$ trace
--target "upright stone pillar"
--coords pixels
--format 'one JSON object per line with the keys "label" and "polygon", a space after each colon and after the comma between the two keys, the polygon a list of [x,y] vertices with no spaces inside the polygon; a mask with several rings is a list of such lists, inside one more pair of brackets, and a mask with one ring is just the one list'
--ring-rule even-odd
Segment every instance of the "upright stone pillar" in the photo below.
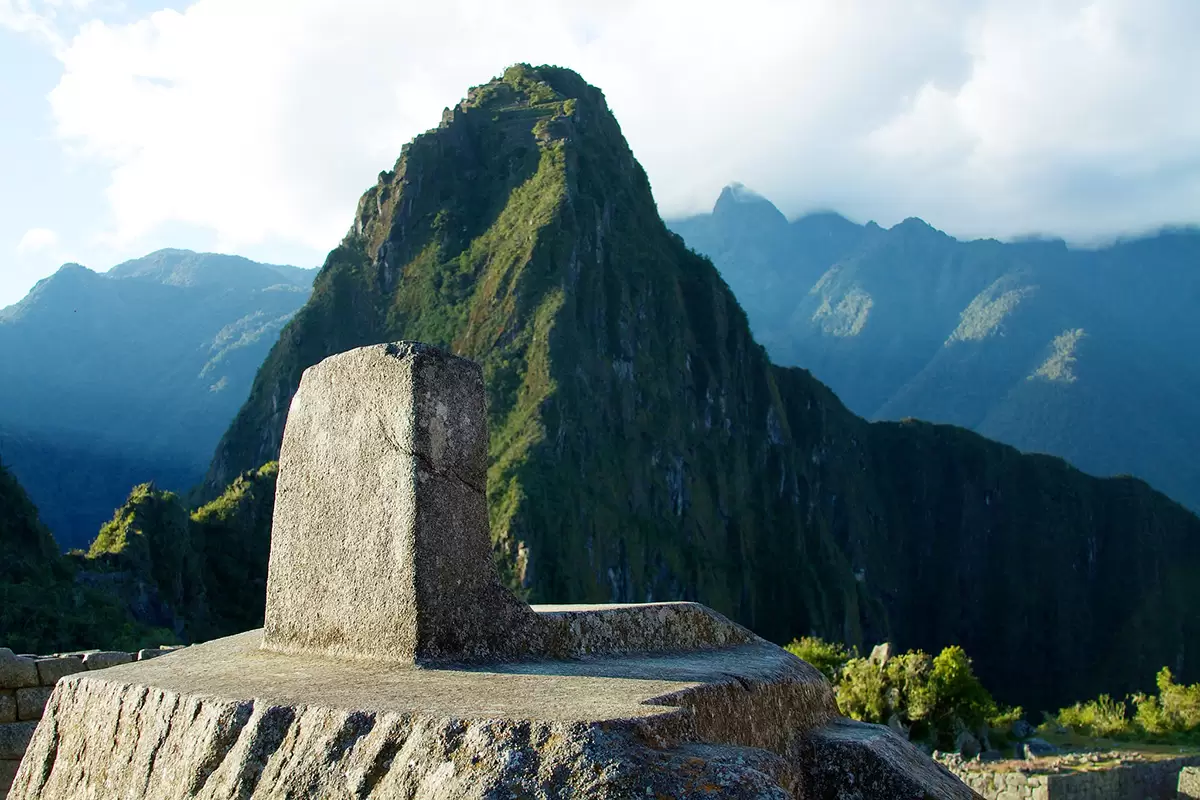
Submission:
{"label": "upright stone pillar", "polygon": [[538,651],[538,616],[502,586],[492,561],[485,490],[488,437],[481,367],[420,343],[401,342],[352,350],[329,358],[305,371],[290,410],[281,451],[268,578],[264,649],[400,662],[496,660]]}

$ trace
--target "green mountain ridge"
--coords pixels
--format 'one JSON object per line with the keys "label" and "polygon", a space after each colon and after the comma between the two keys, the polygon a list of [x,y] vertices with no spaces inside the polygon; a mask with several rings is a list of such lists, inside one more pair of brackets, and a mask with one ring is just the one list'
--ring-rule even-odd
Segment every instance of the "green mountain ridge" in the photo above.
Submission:
{"label": "green mountain ridge", "polygon": [[18,481],[4,464],[0,462],[0,552],[5,555],[0,561],[0,644],[16,651],[44,653],[94,647],[135,649],[165,642],[172,638],[170,632],[155,629],[134,620],[126,605],[106,591],[88,585],[86,579],[81,581],[79,565],[60,554],[52,535],[41,522],[36,508]]}
{"label": "green mountain ridge", "polygon": [[[908,648],[963,644],[998,697],[1046,709],[1080,697],[1135,688],[1165,662],[1195,672],[1184,645],[1196,636],[1200,520],[1138,480],[1094,480],[1055,458],[1025,456],[959,428],[918,423],[870,424],[849,412],[832,392],[803,369],[774,367],[752,337],[746,315],[710,261],[693,253],[660,220],[645,176],[599,91],[567,69],[518,65],[444,113],[440,127],[416,138],[361,199],[353,228],[322,267],[309,302],[285,327],[212,461],[202,495],[212,498],[236,476],[276,457],[289,403],[304,369],[329,355],[361,345],[409,337],[442,346],[481,363],[488,391],[491,438],[488,490],[496,555],[510,584],[533,600],[559,602],[699,599],[778,642],[806,632],[861,645],[889,638]],[[934,234],[914,228],[914,248]]]}
{"label": "green mountain ridge", "polygon": [[235,256],[163,250],[98,273],[76,264],[64,265],[56,274],[39,282],[25,299],[0,311],[0,427],[0,453],[31,494],[60,543],[67,547],[84,546],[126,497],[131,486],[152,480],[160,487],[183,490],[199,482],[218,439],[249,392],[251,380],[285,323],[307,300],[315,270],[260,264]]}
{"label": "green mountain ridge", "polygon": [[238,477],[217,499],[190,513],[179,496],[147,484],[136,486],[85,552],[62,554],[48,529],[41,522],[36,508],[13,474],[0,462],[0,566],[0,644],[20,652],[49,653],[92,648],[134,650],[177,641],[201,641],[262,624],[269,539],[276,470],[275,463]]}

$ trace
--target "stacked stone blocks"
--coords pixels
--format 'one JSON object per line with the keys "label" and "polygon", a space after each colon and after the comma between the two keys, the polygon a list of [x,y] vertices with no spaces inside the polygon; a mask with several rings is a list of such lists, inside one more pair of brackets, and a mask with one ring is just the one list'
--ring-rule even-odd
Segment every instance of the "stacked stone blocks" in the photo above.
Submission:
{"label": "stacked stone blocks", "polygon": [[[1190,772],[1199,779],[1200,756],[1192,755],[1178,758],[1127,763],[1089,771],[1073,771],[1051,774],[1030,774],[1014,771],[991,771],[961,768],[950,768],[971,788],[988,800],[1174,800],[1177,796],[1181,798],[1200,797],[1200,781],[1188,777]],[[1195,794],[1187,794],[1189,785],[1195,787]]]}
{"label": "stacked stone blocks", "polygon": [[148,649],[133,653],[112,651],[85,651],[47,656],[17,655],[11,649],[0,647],[0,800],[5,797],[52,692],[59,679],[73,674],[151,658],[168,651],[164,649]]}

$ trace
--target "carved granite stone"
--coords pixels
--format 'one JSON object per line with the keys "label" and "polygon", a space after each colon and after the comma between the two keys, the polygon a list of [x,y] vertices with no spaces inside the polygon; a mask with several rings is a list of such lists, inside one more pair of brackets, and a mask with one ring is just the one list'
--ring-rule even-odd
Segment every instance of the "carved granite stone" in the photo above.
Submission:
{"label": "carved granite stone", "polygon": [[533,612],[500,584],[491,556],[486,502],[487,432],[482,374],[477,364],[419,343],[403,342],[357,349],[334,356],[305,372],[291,406],[281,451],[268,581],[264,644],[268,649],[395,661],[473,661],[520,656],[541,648]]}

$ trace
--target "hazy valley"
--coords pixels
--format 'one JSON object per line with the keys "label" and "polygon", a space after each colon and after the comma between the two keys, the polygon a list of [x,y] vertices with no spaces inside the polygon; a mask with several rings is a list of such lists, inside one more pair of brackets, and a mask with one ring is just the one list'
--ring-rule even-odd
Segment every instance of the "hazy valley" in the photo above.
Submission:
{"label": "hazy valley", "polygon": [[285,323],[306,302],[316,270],[260,264],[239,257],[164,250],[99,273],[70,263],[39,283],[23,300],[0,311],[0,460],[10,468],[31,495],[62,548],[86,547],[136,484],[152,480],[161,488],[184,492],[199,482],[221,435],[247,395],[253,377]]}

